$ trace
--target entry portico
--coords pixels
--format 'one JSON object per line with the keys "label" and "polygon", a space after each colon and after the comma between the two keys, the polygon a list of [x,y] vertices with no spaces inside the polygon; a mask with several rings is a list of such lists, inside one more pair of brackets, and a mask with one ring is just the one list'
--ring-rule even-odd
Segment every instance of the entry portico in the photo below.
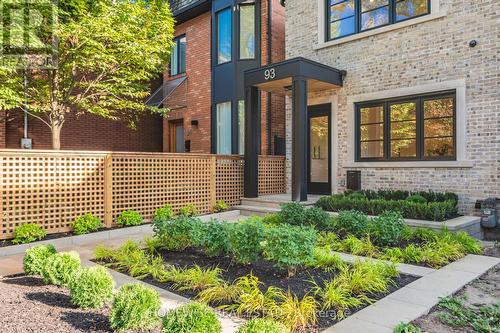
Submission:
{"label": "entry portico", "polygon": [[325,91],[343,86],[343,80],[346,72],[300,57],[246,71],[245,76],[245,164],[244,196],[248,198],[258,198],[258,157],[260,150],[260,134],[261,125],[259,103],[260,96],[259,91],[265,91],[280,94],[288,94],[291,90],[292,104],[292,157],[291,200],[296,201],[307,201],[308,189],[308,131],[308,93]]}

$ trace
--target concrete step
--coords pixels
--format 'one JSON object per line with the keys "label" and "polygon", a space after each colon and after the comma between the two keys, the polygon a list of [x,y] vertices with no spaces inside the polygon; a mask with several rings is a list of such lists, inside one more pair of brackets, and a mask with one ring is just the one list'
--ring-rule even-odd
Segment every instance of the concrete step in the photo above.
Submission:
{"label": "concrete step", "polygon": [[[264,207],[280,209],[281,205],[287,203],[291,202],[291,200],[281,199],[277,199],[272,197],[268,197],[264,196],[265,197],[253,198],[241,198],[241,205],[245,206]],[[314,205],[317,200],[316,197],[305,202],[301,202],[300,204],[306,206],[310,206]]]}
{"label": "concrete step", "polygon": [[240,211],[240,215],[245,216],[264,216],[267,214],[271,214],[279,212],[280,210],[279,208],[265,207],[254,206],[248,205],[238,205],[240,206],[235,206],[234,208]]}

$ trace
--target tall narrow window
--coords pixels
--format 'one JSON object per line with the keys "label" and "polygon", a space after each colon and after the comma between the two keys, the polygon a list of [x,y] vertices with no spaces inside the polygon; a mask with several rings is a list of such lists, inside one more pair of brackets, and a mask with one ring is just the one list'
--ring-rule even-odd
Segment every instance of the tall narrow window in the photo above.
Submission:
{"label": "tall narrow window", "polygon": [[239,39],[240,46],[239,49],[240,55],[240,59],[255,59],[255,4],[240,4]]}
{"label": "tall narrow window", "polygon": [[417,121],[416,117],[417,103],[412,101],[413,102],[407,102],[390,104],[390,156],[393,158],[415,158],[417,155]]}
{"label": "tall narrow window", "polygon": [[231,102],[218,103],[216,107],[217,131],[217,154],[232,154],[231,144],[232,140],[231,121]]}
{"label": "tall narrow window", "polygon": [[170,75],[172,76],[180,74],[186,72],[186,36],[184,35],[174,39],[174,46],[171,53],[170,68]]}
{"label": "tall narrow window", "polygon": [[454,146],[454,100],[451,96],[446,98],[425,100],[423,103],[424,123],[424,156],[428,158],[435,157],[450,157],[455,155]]}
{"label": "tall narrow window", "polygon": [[232,14],[231,8],[227,8],[217,13],[216,19],[217,23],[217,63],[220,64],[232,61],[232,24],[231,20]]}
{"label": "tall narrow window", "polygon": [[240,100],[239,102],[238,100],[238,114],[239,142],[238,141],[239,149],[239,154],[242,155],[244,154],[245,138],[245,102],[244,100]]}
{"label": "tall narrow window", "polygon": [[366,159],[378,159],[384,157],[384,106],[375,105],[377,106],[361,107],[359,113],[359,120],[360,124],[359,128],[360,146],[360,157]]}

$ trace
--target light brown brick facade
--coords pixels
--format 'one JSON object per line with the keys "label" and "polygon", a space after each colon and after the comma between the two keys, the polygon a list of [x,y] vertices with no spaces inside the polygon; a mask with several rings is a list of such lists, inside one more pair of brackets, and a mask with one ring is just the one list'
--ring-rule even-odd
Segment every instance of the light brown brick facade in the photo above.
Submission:
{"label": "light brown brick facade", "polygon": [[[466,1],[454,0],[432,1],[435,10],[438,4],[440,9],[428,17],[410,22],[405,27],[334,45],[323,44],[324,15],[318,7],[324,5],[324,0],[288,0],[286,10],[286,42],[287,58],[302,56],[347,72],[343,88],[311,98],[311,102],[333,101],[335,128],[333,143],[336,147],[334,158],[336,167],[332,172],[337,181],[334,191],[344,189],[347,170],[362,170],[362,187],[367,189],[386,188],[416,190],[450,191],[459,194],[461,211],[465,213],[473,213],[475,200],[500,195],[500,69],[499,65],[500,39],[498,18],[499,4],[497,0]],[[457,98],[463,93],[463,105],[457,105],[457,112],[463,112],[464,131],[458,133],[458,149],[463,151],[463,160],[456,163],[427,166],[423,163],[406,166],[402,163],[357,165],[353,158],[353,103],[365,97],[369,100],[390,96],[403,96],[428,89],[445,90],[456,86]],[[468,45],[471,40],[477,40],[477,46],[472,48]]]}

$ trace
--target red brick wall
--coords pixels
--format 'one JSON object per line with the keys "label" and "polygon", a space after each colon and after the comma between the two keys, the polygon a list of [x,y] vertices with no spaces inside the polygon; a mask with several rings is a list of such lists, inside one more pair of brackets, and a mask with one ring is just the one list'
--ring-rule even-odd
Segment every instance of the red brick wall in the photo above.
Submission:
{"label": "red brick wall", "polygon": [[[211,20],[210,11],[201,15],[196,18],[181,24],[176,27],[175,34],[177,36],[185,34],[187,46],[186,49],[186,73],[187,79],[168,99],[165,105],[171,109],[171,111],[164,121],[164,126],[163,147],[164,151],[169,151],[169,120],[183,119],[184,125],[185,140],[191,140],[191,152],[196,153],[210,153],[211,149],[211,76],[210,57],[211,47],[210,43],[211,39]],[[198,120],[198,126],[191,126],[191,120]],[[171,79],[167,71],[165,74],[165,80]]]}
{"label": "red brick wall", "polygon": [[[63,127],[61,137],[61,148],[65,150],[87,150],[110,151],[131,151],[162,152],[162,117],[155,115],[145,114],[140,120],[135,129],[131,129],[123,122],[104,119],[100,117],[86,114],[78,115],[70,112]],[[6,124],[6,143],[5,148],[20,148],[20,140],[23,136],[24,127],[22,110],[15,110],[8,113]],[[49,128],[37,119],[30,116],[28,130],[29,136],[33,141],[33,149],[51,149],[51,133]],[[0,148],[2,141],[0,132]]]}

